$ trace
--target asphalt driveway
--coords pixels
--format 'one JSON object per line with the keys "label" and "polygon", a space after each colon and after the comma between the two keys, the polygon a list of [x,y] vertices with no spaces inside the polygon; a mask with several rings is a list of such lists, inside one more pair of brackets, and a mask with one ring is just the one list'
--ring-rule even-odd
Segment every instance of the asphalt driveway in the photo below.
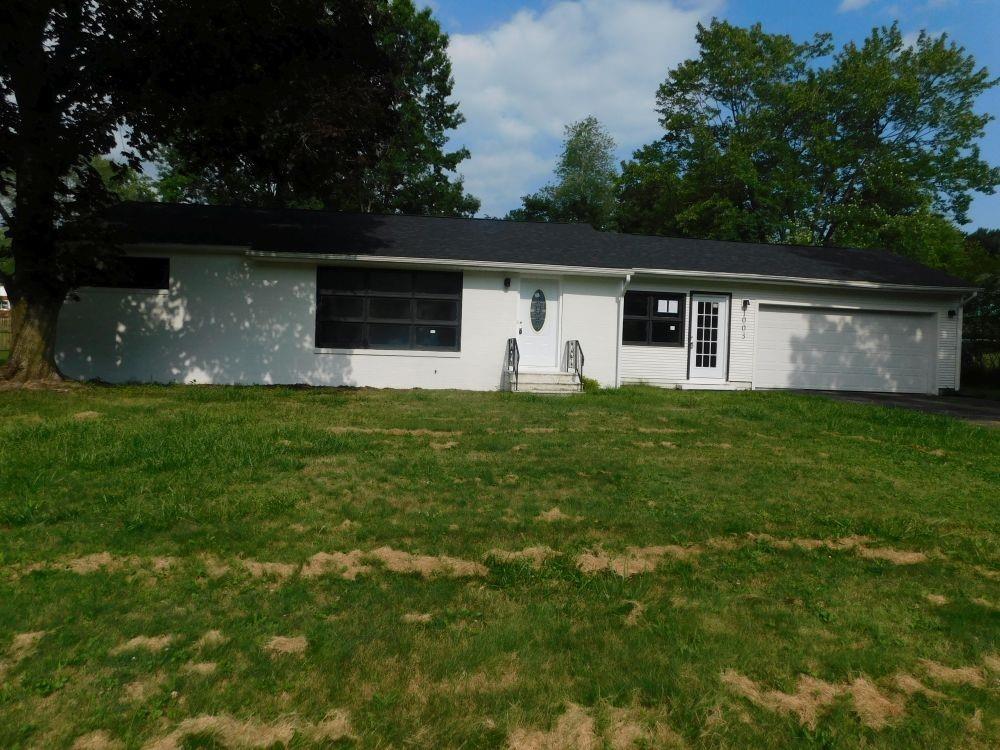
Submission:
{"label": "asphalt driveway", "polygon": [[802,390],[801,393],[825,396],[837,400],[869,405],[898,407],[947,416],[986,426],[1000,427],[1000,401],[991,399],[957,396],[933,396],[914,394]]}

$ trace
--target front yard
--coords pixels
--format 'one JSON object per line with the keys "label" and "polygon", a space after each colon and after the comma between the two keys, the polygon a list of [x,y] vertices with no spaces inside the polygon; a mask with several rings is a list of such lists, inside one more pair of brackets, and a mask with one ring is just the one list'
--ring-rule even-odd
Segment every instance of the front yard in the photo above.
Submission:
{"label": "front yard", "polygon": [[789,394],[669,392],[637,388],[557,399],[503,394],[266,389],[86,386],[55,392],[0,392],[0,746],[105,748],[314,747],[611,748],[817,746],[996,747],[1000,742],[1000,431],[901,410],[884,410]]}

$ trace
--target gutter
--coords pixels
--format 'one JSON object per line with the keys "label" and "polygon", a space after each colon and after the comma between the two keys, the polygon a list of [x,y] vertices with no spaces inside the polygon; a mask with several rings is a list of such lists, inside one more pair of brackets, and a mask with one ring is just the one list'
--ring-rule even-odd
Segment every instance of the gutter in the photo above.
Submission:
{"label": "gutter", "polygon": [[757,274],[642,268],[612,268],[514,262],[461,260],[336,253],[307,253],[255,250],[248,246],[192,245],[164,243],[135,243],[130,246],[143,250],[165,249],[177,252],[222,252],[239,254],[262,261],[314,263],[318,261],[331,262],[440,266],[458,267],[473,269],[510,270],[543,273],[603,276],[630,279],[637,275],[657,276],[712,280],[748,281],[762,283],[812,287],[816,286],[853,289],[922,292],[943,294],[966,293],[970,294],[963,304],[978,294],[980,287],[955,287],[841,280]]}
{"label": "gutter", "polygon": [[607,277],[625,277],[631,273],[628,269],[570,266],[516,262],[460,260],[373,255],[313,253],[294,253],[271,251],[262,251],[249,249],[244,254],[248,257],[265,261],[304,262],[329,261],[374,264],[395,264],[441,266],[508,271],[514,270],[535,273],[555,273],[579,275],[593,275]]}

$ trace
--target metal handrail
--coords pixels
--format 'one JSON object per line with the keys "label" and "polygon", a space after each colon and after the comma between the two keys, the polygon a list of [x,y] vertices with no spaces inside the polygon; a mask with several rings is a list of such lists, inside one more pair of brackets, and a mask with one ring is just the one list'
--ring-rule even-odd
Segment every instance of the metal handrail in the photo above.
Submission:
{"label": "metal handrail", "polygon": [[569,340],[567,343],[567,369],[576,373],[581,384],[583,381],[583,371],[585,359],[581,344],[578,340]]}
{"label": "metal handrail", "polygon": [[516,391],[518,388],[518,375],[520,355],[517,340],[513,337],[508,339],[506,349],[505,366],[508,376],[508,380],[511,385],[511,390]]}

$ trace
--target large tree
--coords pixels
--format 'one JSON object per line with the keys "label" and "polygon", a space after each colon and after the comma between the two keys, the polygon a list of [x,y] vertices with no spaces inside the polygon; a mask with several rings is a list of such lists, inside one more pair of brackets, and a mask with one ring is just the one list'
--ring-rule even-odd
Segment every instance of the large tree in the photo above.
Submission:
{"label": "large tree", "polygon": [[556,181],[545,186],[537,192],[522,197],[522,206],[509,212],[506,218],[514,220],[579,222],[588,223],[599,229],[609,229],[614,208],[616,171],[614,154],[615,142],[596,117],[590,116],[566,126],[563,148],[555,170]]}
{"label": "large tree", "polygon": [[[10,0],[0,15],[0,201],[11,242],[0,259],[0,278],[14,304],[12,352],[5,372],[8,378],[24,380],[58,378],[53,356],[56,320],[64,298],[98,268],[114,262],[113,236],[99,218],[115,197],[93,159],[112,150],[124,136],[121,161],[134,168],[167,141],[181,140],[192,157],[252,161],[283,154],[273,166],[276,194],[359,172],[396,125],[398,66],[379,42],[389,25],[382,6],[374,0],[216,0],[207,4],[182,0]],[[279,123],[304,119],[320,123],[305,139]],[[260,138],[274,138],[290,151],[258,149]],[[319,170],[317,154],[326,164]]]}
{"label": "large tree", "polygon": [[850,43],[834,54],[828,34],[800,44],[787,36],[765,33],[759,25],[744,29],[717,20],[698,29],[699,56],[672,69],[656,95],[664,135],[658,142],[639,150],[624,167],[619,189],[618,223],[623,230],[736,240],[889,248],[946,267],[963,248],[963,237],[954,224],[965,223],[973,191],[991,192],[1000,181],[1000,172],[981,159],[978,142],[991,115],[975,112],[976,98],[996,83],[974,59],[945,36],[921,35],[912,45],[905,42],[897,26],[876,28],[861,45]]}
{"label": "large tree", "polygon": [[[479,201],[466,193],[456,168],[470,155],[467,149],[447,150],[448,134],[465,121],[452,97],[453,79],[447,49],[448,39],[428,8],[418,10],[411,0],[381,0],[378,4],[384,23],[377,40],[380,51],[397,66],[390,84],[396,93],[394,129],[387,139],[373,139],[365,159],[349,172],[314,146],[330,129],[343,126],[327,114],[317,118],[308,103],[327,86],[322,66],[308,66],[296,72],[297,88],[283,90],[279,96],[261,102],[254,130],[243,135],[248,141],[235,160],[230,152],[213,150],[203,128],[190,137],[180,134],[159,154],[160,186],[166,200],[277,206],[319,206],[351,211],[470,216],[478,211]],[[212,138],[224,141],[232,136],[223,126]],[[295,173],[309,172],[307,180],[295,179]]]}

